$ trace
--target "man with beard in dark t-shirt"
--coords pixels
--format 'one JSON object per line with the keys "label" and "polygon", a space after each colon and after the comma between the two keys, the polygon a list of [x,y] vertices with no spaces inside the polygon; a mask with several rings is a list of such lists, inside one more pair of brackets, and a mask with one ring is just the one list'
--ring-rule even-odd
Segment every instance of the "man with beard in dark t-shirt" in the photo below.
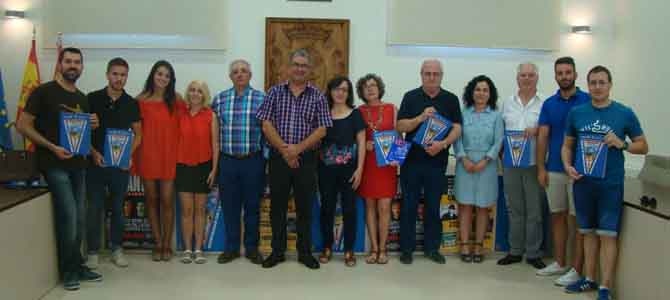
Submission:
{"label": "man with beard in dark t-shirt", "polygon": [[[48,183],[53,201],[58,252],[59,270],[66,290],[79,290],[79,281],[102,281],[102,276],[85,267],[81,251],[82,234],[85,221],[85,194],[84,179],[87,160],[85,156],[74,155],[59,145],[59,120],[61,112],[88,112],[88,103],[86,97],[75,85],[83,69],[83,55],[78,48],[64,48],[58,60],[61,68],[61,76],[36,88],[28,98],[26,106],[17,123],[17,128],[21,134],[37,145],[36,152],[39,168]],[[91,114],[91,128],[97,128],[99,122],[97,116]]]}

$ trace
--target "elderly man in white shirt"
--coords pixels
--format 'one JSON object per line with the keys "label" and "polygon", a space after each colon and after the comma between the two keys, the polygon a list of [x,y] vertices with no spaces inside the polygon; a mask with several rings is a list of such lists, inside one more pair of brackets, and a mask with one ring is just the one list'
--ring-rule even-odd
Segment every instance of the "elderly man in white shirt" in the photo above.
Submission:
{"label": "elderly man in white shirt", "polygon": [[506,195],[509,214],[509,235],[510,251],[508,255],[498,261],[498,265],[507,265],[521,262],[524,253],[526,257],[526,262],[538,270],[545,267],[540,249],[543,238],[543,203],[542,190],[537,179],[537,171],[535,155],[536,138],[538,131],[538,121],[543,102],[545,98],[537,92],[538,70],[536,65],[530,62],[520,63],[517,69],[517,76],[518,92],[504,101],[502,109],[505,130],[523,131],[530,142],[530,167],[504,167],[504,190]]}

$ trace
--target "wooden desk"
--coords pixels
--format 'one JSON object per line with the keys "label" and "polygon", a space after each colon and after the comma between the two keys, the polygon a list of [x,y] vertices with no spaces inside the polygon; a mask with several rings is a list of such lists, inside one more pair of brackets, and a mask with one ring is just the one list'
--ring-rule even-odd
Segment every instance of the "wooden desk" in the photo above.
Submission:
{"label": "wooden desk", "polygon": [[28,189],[22,190],[8,189],[4,187],[0,187],[0,212],[4,211],[22,203],[28,201],[48,192],[48,189]]}

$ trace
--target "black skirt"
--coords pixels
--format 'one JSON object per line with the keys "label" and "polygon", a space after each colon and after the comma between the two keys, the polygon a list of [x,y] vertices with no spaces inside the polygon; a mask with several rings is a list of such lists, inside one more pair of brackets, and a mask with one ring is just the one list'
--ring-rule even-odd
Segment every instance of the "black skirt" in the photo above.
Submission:
{"label": "black skirt", "polygon": [[176,175],[176,180],[175,180],[177,192],[200,193],[209,193],[210,189],[207,183],[207,178],[212,169],[212,161],[207,161],[207,162],[192,166],[181,164],[177,164]]}

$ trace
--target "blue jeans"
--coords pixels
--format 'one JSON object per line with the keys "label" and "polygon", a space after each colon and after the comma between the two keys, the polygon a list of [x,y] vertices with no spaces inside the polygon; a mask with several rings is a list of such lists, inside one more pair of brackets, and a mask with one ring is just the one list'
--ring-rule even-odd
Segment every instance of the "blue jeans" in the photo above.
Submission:
{"label": "blue jeans", "polygon": [[112,251],[116,250],[121,248],[122,239],[122,235],[125,223],[125,219],[122,211],[123,203],[127,190],[129,176],[129,172],[116,168],[103,168],[96,166],[92,166],[87,170],[86,183],[87,196],[88,200],[87,223],[87,252],[90,254],[96,254],[99,250],[101,246],[101,225],[103,224],[102,217],[105,210],[105,201],[109,196],[111,203],[112,212],[111,217],[110,232],[111,240],[110,247]]}
{"label": "blue jeans", "polygon": [[75,273],[79,271],[84,262],[81,252],[81,246],[83,233],[85,225],[85,205],[84,201],[85,193],[84,181],[85,173],[85,169],[75,170],[68,170],[53,168],[43,172],[52,195],[58,254],[59,269],[61,277],[69,273]]}
{"label": "blue jeans", "polygon": [[440,218],[440,202],[446,183],[445,174],[446,164],[439,164],[435,162],[417,162],[411,161],[405,163],[401,169],[401,179],[403,194],[403,201],[401,205],[400,226],[400,248],[403,253],[411,253],[415,250],[416,236],[417,207],[422,195],[421,192],[423,190],[424,205],[423,214],[424,238],[424,252],[427,253],[438,251],[442,240],[442,226]]}
{"label": "blue jeans", "polygon": [[248,158],[240,159],[230,157],[222,154],[219,166],[219,194],[223,209],[226,237],[224,252],[240,252],[241,212],[244,206],[244,244],[246,253],[257,251],[259,240],[259,227],[260,199],[264,190],[265,176],[265,161],[262,155],[259,153]]}

